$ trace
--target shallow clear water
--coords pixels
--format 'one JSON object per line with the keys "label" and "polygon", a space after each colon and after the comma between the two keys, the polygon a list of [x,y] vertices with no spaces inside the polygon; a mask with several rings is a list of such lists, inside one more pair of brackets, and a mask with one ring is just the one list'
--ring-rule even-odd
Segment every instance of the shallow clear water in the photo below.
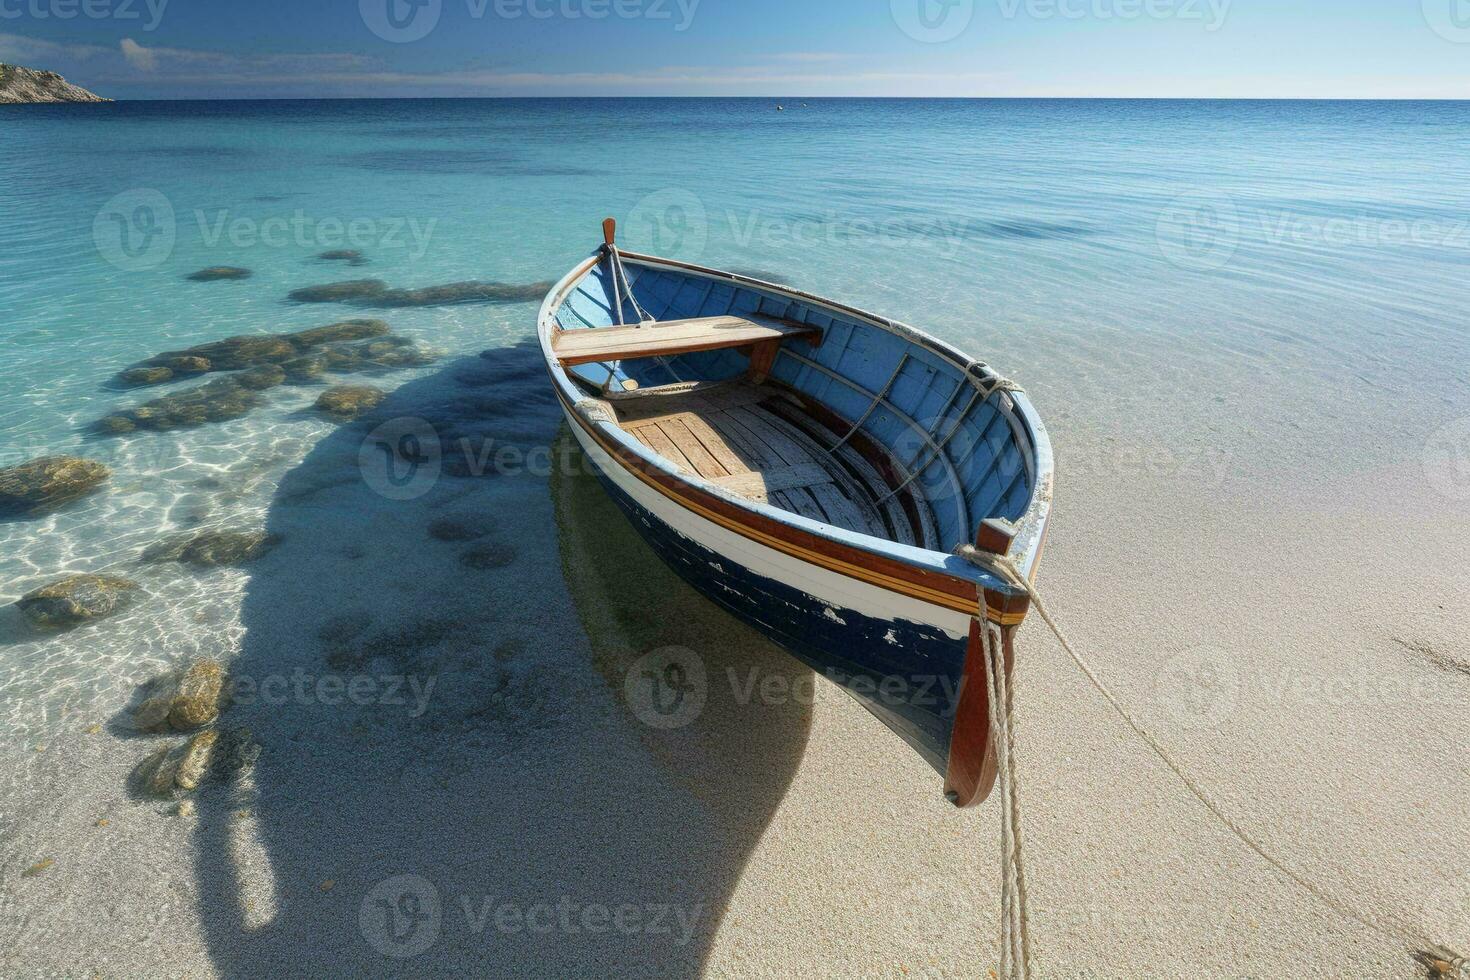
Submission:
{"label": "shallow clear water", "polygon": [[[989,361],[1030,389],[1054,433],[1063,479],[1124,479],[1137,467],[1175,473],[1183,493],[1305,496],[1369,467],[1420,467],[1429,434],[1470,413],[1470,105],[1455,103],[1247,103],[813,100],[777,111],[766,100],[237,102],[0,108],[0,343],[0,464],[65,451],[105,460],[115,472],[105,492],[44,518],[0,524],[0,605],[58,574],[121,567],[166,533],[193,526],[259,527],[283,478],[335,427],[304,410],[319,390],[285,385],[246,418],[196,429],[99,440],[85,430],[97,417],[183,386],[122,392],[104,386],[117,370],[155,353],[243,333],[292,331],[354,316],[383,316],[397,332],[442,350],[447,361],[371,379],[384,388],[435,376],[454,358],[505,347],[533,335],[535,303],[378,310],[287,303],[286,293],[301,286],[369,276],[408,288],[475,279],[524,284],[557,278],[597,243],[603,215],[621,217],[623,245],[775,278],[918,325]],[[150,580],[150,613],[38,639],[11,613],[0,619],[0,724],[31,733],[67,709],[200,652],[227,655],[239,641],[238,605],[248,571]],[[215,264],[249,267],[246,281],[197,283],[183,277]],[[313,258],[324,249],[361,249],[362,267]]]}

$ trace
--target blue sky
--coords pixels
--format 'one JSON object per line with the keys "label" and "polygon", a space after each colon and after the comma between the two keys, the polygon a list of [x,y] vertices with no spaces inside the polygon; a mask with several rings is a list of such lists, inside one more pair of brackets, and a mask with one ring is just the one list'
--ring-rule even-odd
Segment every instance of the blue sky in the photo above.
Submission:
{"label": "blue sky", "polygon": [[1470,98],[1470,0],[937,0],[250,0],[0,0],[0,60],[52,69],[103,94],[121,98],[364,96],[634,95]]}

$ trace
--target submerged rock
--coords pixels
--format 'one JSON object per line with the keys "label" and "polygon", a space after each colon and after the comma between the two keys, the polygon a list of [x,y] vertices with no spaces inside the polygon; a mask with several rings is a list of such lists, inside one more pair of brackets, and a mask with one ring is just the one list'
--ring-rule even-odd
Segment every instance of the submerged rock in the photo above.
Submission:
{"label": "submerged rock", "polygon": [[209,773],[213,754],[220,734],[214,730],[206,730],[195,735],[185,744],[182,754],[175,771],[174,781],[177,787],[186,791],[196,790]]}
{"label": "submerged rock", "polygon": [[175,779],[182,756],[182,747],[175,748],[161,747],[143,759],[135,769],[135,777],[143,791],[149,795],[161,797],[171,797],[175,789]]}
{"label": "submerged rock", "polygon": [[228,778],[235,778],[249,771],[255,764],[261,753],[261,746],[254,741],[250,729],[243,727],[237,727],[224,732],[214,751],[215,768]]}
{"label": "submerged rock", "polygon": [[[199,732],[180,745],[159,748],[139,763],[134,772],[135,785],[148,795],[164,798],[174,798],[196,790],[211,778],[234,779],[248,771],[260,756],[260,746],[254,742],[248,729],[237,728],[222,733],[215,728]],[[192,805],[185,799],[175,811],[181,815],[192,814]]]}
{"label": "submerged rock", "polygon": [[186,669],[152,680],[144,687],[148,695],[132,712],[133,726],[142,732],[191,731],[212,723],[227,704],[226,671],[217,660],[201,659],[193,662]]}
{"label": "submerged rock", "polygon": [[186,277],[189,281],[204,282],[247,279],[253,274],[251,270],[239,267],[219,266],[202,269]]}
{"label": "submerged rock", "polygon": [[308,348],[328,343],[363,339],[387,335],[389,331],[388,323],[377,319],[353,319],[309,329],[286,335],[298,348],[304,347]]}
{"label": "submerged rock", "polygon": [[514,303],[540,301],[546,294],[554,283],[509,284],[496,282],[468,281],[422,288],[390,290],[377,300],[378,305],[389,307],[410,307],[448,305],[466,303]]}
{"label": "submerged rock", "polygon": [[208,531],[197,535],[177,537],[150,546],[142,552],[141,560],[146,563],[177,562],[206,567],[243,565],[266,554],[281,540],[279,536],[265,531]]}
{"label": "submerged rock", "polygon": [[[97,432],[104,434],[123,434],[137,430],[166,431],[241,418],[262,402],[257,389],[281,383],[285,378],[285,372],[275,368],[279,375],[257,375],[242,384],[235,378],[223,378],[183,391],[152,400],[136,407],[116,412],[101,419],[94,425]],[[276,380],[265,383],[273,376]]]}
{"label": "submerged rock", "polygon": [[174,373],[171,369],[161,366],[154,367],[142,367],[125,370],[117,375],[116,380],[119,385],[127,387],[140,387],[160,384],[173,379]]}
{"label": "submerged rock", "polygon": [[498,529],[498,521],[488,515],[466,515],[436,519],[427,527],[430,537],[441,542],[463,542],[477,540],[493,533]]}
{"label": "submerged rock", "polygon": [[365,264],[364,256],[360,251],[351,249],[326,250],[318,255],[318,259],[330,261],[345,261],[354,266]]}
{"label": "submerged rock", "polygon": [[111,615],[121,607],[129,594],[137,588],[136,584],[126,579],[99,575],[77,575],[51,583],[26,594],[16,604],[34,624],[49,628],[62,628]]}
{"label": "submerged rock", "polygon": [[281,365],[289,382],[296,384],[310,383],[319,379],[326,371],[327,364],[325,356],[318,351],[286,362]]}
{"label": "submerged rock", "polygon": [[387,308],[423,307],[469,303],[514,303],[538,301],[553,285],[550,281],[526,284],[512,284],[489,281],[468,281],[411,289],[393,289],[379,279],[364,279],[304,287],[289,292],[288,299],[301,303],[348,303]]}
{"label": "submerged rock", "polygon": [[473,548],[460,555],[461,564],[476,570],[492,570],[507,566],[514,562],[517,556],[516,550],[510,545],[499,543],[494,543]]}
{"label": "submerged rock", "polygon": [[161,356],[158,361],[162,366],[168,368],[176,374],[195,374],[208,372],[214,367],[207,357],[195,355],[180,354],[176,355]]}
{"label": "submerged rock", "polygon": [[212,371],[238,370],[270,363],[279,363],[297,355],[297,349],[284,335],[267,335],[237,336],[188,348],[182,351],[166,352],[147,362],[166,364],[180,357],[192,357],[204,359]]}
{"label": "submerged rock", "polygon": [[264,390],[278,386],[286,381],[287,373],[283,368],[277,365],[266,365],[242,371],[229,380],[240,386],[253,391]]}
{"label": "submerged rock", "polygon": [[376,340],[329,346],[322,351],[327,370],[343,373],[383,371],[392,369],[427,365],[436,360],[437,354],[419,346],[407,337],[388,336]]}
{"label": "submerged rock", "polygon": [[169,725],[176,730],[186,731],[202,727],[217,718],[223,703],[225,675],[223,667],[218,661],[206,659],[192,663],[180,677],[168,718]]}
{"label": "submerged rock", "polygon": [[376,279],[364,279],[317,285],[299,288],[290,292],[287,299],[300,303],[321,303],[363,301],[373,299],[382,295],[388,290],[387,282]]}
{"label": "submerged rock", "polygon": [[291,333],[236,336],[177,351],[163,352],[116,375],[115,383],[125,387],[135,387],[166,382],[179,376],[217,371],[237,371],[266,366],[285,366],[323,345],[379,337],[389,333],[388,323],[375,319],[353,319]]}
{"label": "submerged rock", "polygon": [[93,492],[111,476],[111,470],[102,463],[73,456],[59,455],[39,458],[13,467],[0,468],[0,517],[39,514]]}
{"label": "submerged rock", "polygon": [[315,404],[317,409],[339,421],[349,421],[380,404],[387,395],[381,389],[367,385],[343,385],[330,388],[320,395]]}
{"label": "submerged rock", "polygon": [[177,688],[175,678],[169,678],[163,686],[163,690],[145,700],[132,711],[133,724],[140,732],[159,732],[167,729],[168,717],[172,709],[173,701]]}

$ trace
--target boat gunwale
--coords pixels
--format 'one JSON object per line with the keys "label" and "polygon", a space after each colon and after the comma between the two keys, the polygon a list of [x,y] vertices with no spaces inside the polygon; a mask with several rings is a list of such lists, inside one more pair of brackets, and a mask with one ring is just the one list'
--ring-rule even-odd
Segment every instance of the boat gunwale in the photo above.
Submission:
{"label": "boat gunwale", "polygon": [[[612,420],[590,418],[575,407],[590,400],[572,379],[553,351],[554,333],[562,329],[555,318],[570,293],[609,253],[604,244],[572,268],[548,293],[538,313],[538,337],[548,369],[563,404],[625,452],[676,482],[769,520],[833,544],[911,566],[916,570],[962,580],[982,590],[1014,596],[1022,595],[1017,586],[963,558],[825,524],[773,506],[743,498],[695,475],[681,473],[672,463],[647,448]],[[645,266],[669,268],[719,280],[746,284],[777,295],[791,297],[861,321],[921,347],[954,365],[973,384],[977,381],[969,369],[977,362],[956,348],[909,325],[799,290],[746,276],[675,260],[619,250],[621,259]],[[1036,458],[1031,501],[1019,521],[1001,523],[1014,534],[1009,556],[1028,582],[1035,576],[1047,525],[1053,481],[1053,462],[1049,438],[1036,410],[1022,391],[1005,392],[1024,424]],[[615,454],[609,454],[623,466],[627,464]]]}

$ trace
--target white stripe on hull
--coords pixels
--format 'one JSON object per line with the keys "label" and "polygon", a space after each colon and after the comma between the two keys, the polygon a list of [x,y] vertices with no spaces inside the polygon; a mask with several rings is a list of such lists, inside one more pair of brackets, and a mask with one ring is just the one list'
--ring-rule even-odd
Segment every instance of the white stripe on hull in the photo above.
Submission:
{"label": "white stripe on hull", "polygon": [[643,482],[606,453],[567,412],[569,424],[583,450],[603,474],[635,502],[682,535],[709,550],[721,554],[754,573],[779,582],[812,596],[816,601],[837,609],[850,609],[866,617],[887,622],[902,620],[931,626],[953,639],[962,640],[969,636],[971,617],[947,608],[904,596],[820,567],[768,547],[725,528],[685,508]]}

